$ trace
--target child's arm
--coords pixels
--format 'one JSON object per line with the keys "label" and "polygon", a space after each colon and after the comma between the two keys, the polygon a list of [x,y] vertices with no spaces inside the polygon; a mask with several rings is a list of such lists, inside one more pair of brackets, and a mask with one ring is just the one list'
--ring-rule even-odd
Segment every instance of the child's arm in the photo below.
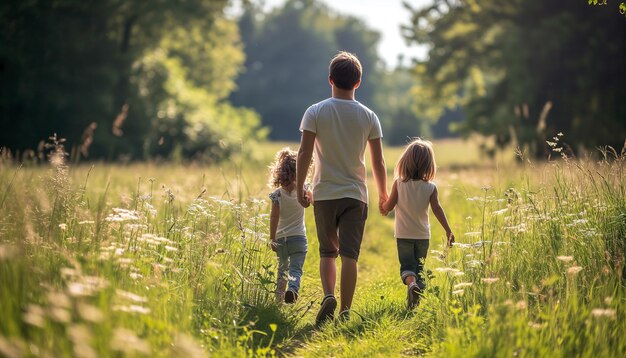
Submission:
{"label": "child's arm", "polygon": [[278,225],[280,209],[280,205],[276,202],[272,202],[271,210],[270,215],[270,246],[273,251],[276,251],[276,233]]}
{"label": "child's arm", "polygon": [[437,187],[435,187],[433,192],[430,198],[430,205],[434,215],[445,230],[448,243],[447,245],[451,247],[455,240],[454,234],[452,232],[443,209],[440,204],[438,198],[438,194]]}
{"label": "child's arm", "polygon": [[309,200],[307,200],[304,189],[304,185],[308,173],[308,169],[310,165],[316,136],[316,133],[307,130],[303,130],[301,140],[300,147],[298,151],[296,167],[296,190],[299,203],[305,208],[309,206],[310,204]]}
{"label": "child's arm", "polygon": [[387,215],[390,211],[394,209],[394,208],[397,203],[398,196],[397,187],[397,180],[394,180],[389,198],[383,203],[381,212],[383,215]]}
{"label": "child's arm", "polygon": [[383,214],[383,203],[388,200],[388,196],[386,184],[387,178],[386,164],[384,158],[381,137],[367,141],[369,142],[370,154],[372,166],[372,170],[379,194],[379,211]]}

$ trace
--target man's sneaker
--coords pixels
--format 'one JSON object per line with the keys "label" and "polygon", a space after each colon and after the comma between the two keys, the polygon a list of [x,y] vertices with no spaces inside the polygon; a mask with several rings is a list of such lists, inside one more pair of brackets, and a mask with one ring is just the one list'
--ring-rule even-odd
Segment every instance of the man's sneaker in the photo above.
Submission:
{"label": "man's sneaker", "polygon": [[420,290],[417,284],[413,283],[409,285],[407,295],[407,305],[408,309],[412,309],[418,305],[419,305],[420,295]]}
{"label": "man's sneaker", "polygon": [[332,295],[328,295],[324,297],[321,306],[316,318],[316,326],[318,327],[322,325],[322,324],[330,319],[333,319],[335,310],[337,305],[337,299]]}
{"label": "man's sneaker", "polygon": [[298,293],[295,291],[291,289],[290,289],[286,291],[284,298],[284,302],[288,304],[291,304],[296,302],[298,298]]}

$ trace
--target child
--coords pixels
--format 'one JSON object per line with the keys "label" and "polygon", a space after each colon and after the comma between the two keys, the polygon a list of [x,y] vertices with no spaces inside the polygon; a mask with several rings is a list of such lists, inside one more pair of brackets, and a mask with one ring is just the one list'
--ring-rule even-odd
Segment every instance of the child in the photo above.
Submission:
{"label": "child", "polygon": [[[300,205],[296,196],[296,153],[288,148],[283,148],[276,154],[274,163],[270,168],[270,178],[269,185],[273,188],[278,188],[269,195],[272,202],[270,217],[270,248],[277,253],[278,261],[276,297],[278,301],[284,300],[285,303],[294,303],[298,298],[303,266],[307,251],[307,243],[304,219],[304,208]],[[306,196],[309,203],[312,199],[310,193],[307,189]],[[288,289],[285,293],[287,281],[289,281]]]}
{"label": "child", "polygon": [[422,272],[429,246],[430,232],[428,209],[430,205],[434,215],[445,230],[449,247],[454,242],[455,238],[448,223],[443,209],[439,203],[437,187],[432,181],[436,173],[436,167],[432,143],[418,138],[408,145],[398,162],[395,172],[395,179],[388,199],[382,206],[384,216],[396,206],[395,223],[395,234],[400,264],[401,279],[408,288],[407,303],[409,310],[419,304],[419,295],[426,288]]}
{"label": "child", "polygon": [[368,196],[364,155],[365,148],[369,144],[372,169],[379,193],[379,204],[387,200],[386,181],[386,169],[382,151],[382,132],[379,120],[375,113],[355,99],[355,92],[361,83],[362,67],[357,57],[351,53],[340,52],[331,60],[328,78],[332,93],[332,97],[310,106],[304,113],[300,128],[302,134],[297,163],[297,197],[303,207],[309,206],[303,189],[313,151],[316,159],[314,178],[314,211],[320,254],[320,275],[324,297],[315,321],[317,326],[334,317],[337,301],[335,297],[336,269],[336,258],[340,255],[342,261],[340,291],[341,296],[340,317],[348,319],[357,281],[357,263],[368,211]]}

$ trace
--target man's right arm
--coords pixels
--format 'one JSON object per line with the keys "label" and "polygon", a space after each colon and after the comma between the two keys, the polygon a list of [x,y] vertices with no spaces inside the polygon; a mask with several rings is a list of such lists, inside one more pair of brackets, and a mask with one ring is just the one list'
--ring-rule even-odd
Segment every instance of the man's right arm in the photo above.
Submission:
{"label": "man's right arm", "polygon": [[303,130],[300,145],[298,152],[296,167],[296,187],[298,200],[301,205],[306,208],[310,205],[310,203],[305,194],[304,187],[304,183],[305,183],[312,157],[316,133],[307,130]]}

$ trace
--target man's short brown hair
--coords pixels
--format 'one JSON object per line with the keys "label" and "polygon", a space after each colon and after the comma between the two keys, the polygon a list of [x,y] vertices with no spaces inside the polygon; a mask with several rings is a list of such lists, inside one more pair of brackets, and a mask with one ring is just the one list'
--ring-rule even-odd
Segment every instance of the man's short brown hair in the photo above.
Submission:
{"label": "man's short brown hair", "polygon": [[356,55],[344,51],[342,51],[333,57],[330,63],[329,70],[329,75],[330,77],[338,88],[346,90],[352,90],[360,80],[362,75],[362,66]]}

